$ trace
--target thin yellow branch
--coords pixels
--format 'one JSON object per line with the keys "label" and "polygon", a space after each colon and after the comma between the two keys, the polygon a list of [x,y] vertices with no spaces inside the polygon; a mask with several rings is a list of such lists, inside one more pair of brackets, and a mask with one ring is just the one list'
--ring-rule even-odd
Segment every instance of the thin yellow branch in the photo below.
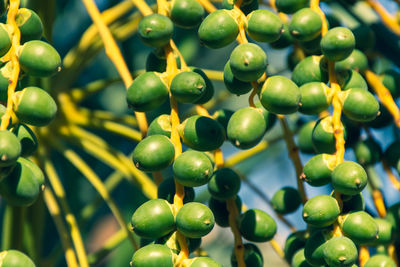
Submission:
{"label": "thin yellow branch", "polygon": [[198,0],[199,3],[204,7],[207,12],[211,13],[217,10],[217,8],[208,0]]}
{"label": "thin yellow branch", "polygon": [[370,257],[370,254],[368,248],[365,246],[361,246],[359,250],[359,259],[360,267],[363,267],[366,263]]}
{"label": "thin yellow branch", "polygon": [[398,190],[400,191],[400,183],[393,173],[390,167],[384,159],[382,162],[382,164],[387,175],[393,186],[394,187]]}
{"label": "thin yellow branch", "polygon": [[237,222],[236,218],[239,216],[239,212],[237,208],[235,199],[230,199],[226,201],[227,209],[229,213],[229,224],[232,232],[234,236],[234,240],[235,244],[234,249],[238,265],[238,267],[245,267],[246,265],[244,261],[244,247],[240,231]]}
{"label": "thin yellow branch", "polygon": [[390,14],[381,3],[375,0],[366,0],[366,2],[370,7],[376,11],[382,19],[383,23],[393,32],[397,35],[400,36],[400,26],[397,21],[395,17]]}

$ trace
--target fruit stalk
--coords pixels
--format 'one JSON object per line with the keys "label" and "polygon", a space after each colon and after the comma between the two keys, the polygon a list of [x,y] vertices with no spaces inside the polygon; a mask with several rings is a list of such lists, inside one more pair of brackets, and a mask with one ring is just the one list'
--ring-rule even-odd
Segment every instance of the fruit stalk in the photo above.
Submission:
{"label": "fruit stalk", "polygon": [[397,35],[400,36],[400,25],[398,24],[396,19],[386,10],[382,4],[377,1],[373,0],[366,0],[366,2],[370,7],[376,11],[382,19],[383,23],[392,31]]}

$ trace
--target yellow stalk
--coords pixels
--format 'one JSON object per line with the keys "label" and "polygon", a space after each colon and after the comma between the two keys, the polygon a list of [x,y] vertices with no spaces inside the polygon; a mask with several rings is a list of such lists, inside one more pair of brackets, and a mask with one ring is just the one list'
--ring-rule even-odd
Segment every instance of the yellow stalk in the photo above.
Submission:
{"label": "yellow stalk", "polygon": [[384,7],[381,3],[375,0],[366,0],[366,3],[374,9],[379,15],[382,19],[383,23],[393,32],[397,35],[400,36],[400,26],[397,21],[395,17],[390,14]]}

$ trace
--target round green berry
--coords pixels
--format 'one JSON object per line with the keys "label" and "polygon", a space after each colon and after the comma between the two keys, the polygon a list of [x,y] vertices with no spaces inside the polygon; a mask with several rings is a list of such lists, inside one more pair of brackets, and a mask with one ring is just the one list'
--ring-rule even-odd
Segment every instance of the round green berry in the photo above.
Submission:
{"label": "round green berry", "polygon": [[326,195],[318,195],[308,200],[304,206],[303,211],[303,218],[306,223],[312,226],[317,227],[325,227],[330,225],[336,220],[340,213],[340,209],[337,201],[333,197]]}
{"label": "round green berry", "polygon": [[357,142],[354,147],[354,151],[357,161],[362,165],[372,165],[380,161],[382,154],[382,150],[380,146],[374,139],[370,138],[368,138],[368,139]]}
{"label": "round green berry", "polygon": [[343,27],[337,27],[332,29],[331,29],[325,34],[321,40],[321,48],[322,52],[327,59],[331,61],[338,61],[343,60],[349,56],[353,52],[355,45],[355,38],[353,34],[350,29]]}
{"label": "round green berry", "polygon": [[360,73],[354,70],[345,70],[337,73],[337,81],[342,91],[344,91],[353,88],[358,88],[366,90],[368,90],[368,86],[367,83]]}
{"label": "round green berry", "polygon": [[227,200],[235,197],[239,191],[241,182],[241,180],[239,176],[236,172],[229,168],[223,168],[216,171],[211,178],[208,183],[208,191],[210,192],[211,196],[219,200]]}
{"label": "round green berry", "polygon": [[397,266],[395,262],[388,256],[387,255],[377,254],[368,259],[369,260],[365,263],[364,267],[395,267]]}
{"label": "round green berry", "polygon": [[386,71],[381,75],[380,75],[383,85],[388,89],[391,94],[393,98],[398,98],[400,95],[400,73],[397,71],[393,69],[391,69]]}
{"label": "round green berry", "polygon": [[185,103],[193,103],[200,99],[205,92],[206,85],[204,80],[201,75],[195,72],[190,71],[186,71],[178,74],[174,77],[171,83],[170,88],[171,93],[178,102]]}
{"label": "round green berry", "polygon": [[173,254],[170,248],[164,245],[156,244],[151,244],[141,248],[135,252],[132,258],[131,265],[133,267],[152,267],[157,266],[170,267],[174,267],[173,258]]}
{"label": "round green berry", "polygon": [[24,43],[28,41],[40,39],[43,33],[43,26],[42,22],[40,18],[33,10],[25,8],[20,8],[17,13],[15,20],[20,31],[21,35],[21,43]]}
{"label": "round green berry", "polygon": [[214,216],[212,212],[208,207],[203,204],[196,202],[191,202],[186,204],[181,208],[176,216],[176,226],[179,232],[180,232],[187,237],[194,238],[198,238],[202,237],[206,235],[213,229],[214,225]]}
{"label": "round green berry", "polygon": [[239,220],[239,228],[240,232],[244,238],[250,241],[255,242],[267,242],[273,238],[277,231],[277,226],[275,220],[269,215],[265,212],[261,210],[257,209],[249,209],[243,214],[241,216]]}
{"label": "round green berry", "polygon": [[309,233],[306,232],[308,231],[297,231],[288,235],[285,242],[284,248],[284,252],[285,258],[288,262],[292,262],[292,259],[296,253],[298,251],[304,248],[306,241],[309,237]]}
{"label": "round green berry", "polygon": [[194,0],[174,0],[171,5],[170,17],[173,22],[177,25],[184,28],[191,28],[195,27],[200,24],[203,18],[205,12],[203,7],[198,1]]}
{"label": "round green berry", "polygon": [[349,56],[342,60],[336,62],[335,65],[335,70],[338,71],[353,70],[361,72],[364,72],[368,67],[368,60],[365,54],[359,50],[355,49],[354,49],[352,53]]}
{"label": "round green berry", "polygon": [[367,175],[363,167],[357,163],[352,161],[344,161],[335,167],[331,175],[332,179],[332,185],[337,192],[347,195],[355,195],[359,193],[364,189],[367,184]]}
{"label": "round green berry", "polygon": [[272,12],[268,10],[264,9],[260,9],[250,13],[247,17],[247,23],[245,24],[246,30],[250,37],[255,40],[259,42],[265,42],[270,43],[278,40],[282,32],[283,28],[283,24],[279,16]]}
{"label": "round green berry", "polygon": [[322,186],[327,184],[331,182],[331,175],[335,165],[336,160],[334,156],[327,154],[318,154],[310,159],[304,166],[303,173],[301,177],[303,179],[312,186]]}
{"label": "round green berry", "polygon": [[297,210],[297,209],[301,204],[301,197],[298,191],[295,189],[291,187],[283,187],[274,194],[271,200],[271,203],[273,208],[277,213],[284,214],[288,214],[293,212]]}
{"label": "round green berry", "polygon": [[310,115],[319,113],[323,111],[328,108],[332,100],[332,94],[330,94],[330,90],[324,83],[316,82],[311,82],[303,85],[299,88],[301,93],[301,104],[299,110],[302,113]]}
{"label": "round green berry", "polygon": [[173,24],[169,17],[163,15],[157,14],[151,14],[141,19],[138,26],[138,32],[141,39],[146,45],[156,48],[162,47],[168,44],[173,34],[174,29]]}
{"label": "round green berry", "polygon": [[204,94],[197,100],[193,103],[196,104],[204,104],[211,100],[213,98],[214,94],[214,87],[211,81],[207,76],[202,69],[195,67],[190,67],[190,70],[200,75],[204,80],[206,85]]}
{"label": "round green berry", "polygon": [[327,241],[325,245],[323,250],[324,258],[326,262],[329,266],[335,267],[348,266],[352,266],[357,260],[358,256],[358,252],[356,247],[352,240],[346,237],[334,237]]}
{"label": "round green berry", "polygon": [[5,267],[22,267],[20,266],[29,267],[36,267],[36,266],[32,260],[25,254],[17,250],[6,250],[1,252],[0,253],[0,259],[2,259],[1,264],[0,266]]}
{"label": "round green berry", "polygon": [[289,30],[293,37],[294,38],[299,41],[309,41],[314,39],[320,35],[322,27],[322,20],[317,12],[310,8],[303,8],[295,13],[292,18],[289,25]]}
{"label": "round green berry", "polygon": [[230,61],[228,60],[229,61],[225,64],[224,71],[224,83],[229,92],[233,94],[240,95],[245,94],[251,91],[253,88],[250,82],[244,82],[237,79],[233,74],[230,65]]}
{"label": "round green berry", "polygon": [[3,56],[8,52],[12,45],[10,36],[5,24],[0,23],[0,56]]}
{"label": "round green berry", "polygon": [[38,146],[38,141],[35,134],[34,133],[27,125],[21,123],[21,124],[16,125],[12,130],[13,132],[17,137],[20,142],[21,146],[21,156],[26,157],[30,156],[37,150]]}
{"label": "round green berry", "polygon": [[222,265],[216,261],[208,257],[196,257],[195,258],[188,260],[191,262],[188,264],[183,266],[192,267],[222,267]]}
{"label": "round green berry", "polygon": [[393,242],[395,236],[394,229],[393,225],[388,220],[380,218],[374,218],[374,220],[378,227],[378,235],[376,240],[371,243],[374,245],[387,245]]}
{"label": "round green berry", "polygon": [[171,130],[172,126],[171,124],[170,115],[164,114],[163,114],[156,118],[150,123],[147,134],[148,136],[153,135],[164,135],[170,138],[171,134]]}
{"label": "round green berry", "polygon": [[[331,115],[322,119],[318,120],[314,128],[312,135],[312,140],[314,148],[318,153],[324,153],[333,154],[336,150],[336,141],[334,136],[334,132],[332,120]],[[345,141],[347,137],[347,132],[345,128],[342,123],[342,127],[344,131]]]}
{"label": "round green berry", "polygon": [[363,211],[357,211],[351,213],[345,217],[342,223],[342,230],[344,235],[348,237],[357,244],[365,244],[370,243],[376,240],[378,236],[378,226],[374,219],[367,213]]}
{"label": "round green berry", "polygon": [[304,248],[301,248],[295,253],[291,261],[291,266],[294,267],[312,267],[312,265],[308,263],[305,257],[304,252]]}
{"label": "round green berry", "polygon": [[290,14],[294,13],[299,10],[308,6],[309,2],[308,0],[276,0],[275,4],[279,12],[284,12],[282,13]]}
{"label": "round green berry", "polygon": [[301,126],[298,135],[297,144],[299,148],[302,153],[311,154],[315,154],[315,151],[312,142],[312,133],[316,123],[316,121],[310,121]]}
{"label": "round green berry", "polygon": [[15,163],[20,156],[21,154],[21,144],[19,140],[15,134],[7,130],[1,130],[0,133],[0,167],[6,167],[15,164]]}
{"label": "round green berry", "polygon": [[305,58],[297,64],[292,73],[292,77],[293,82],[300,86],[307,83],[312,82],[324,82],[324,83],[328,81],[328,74],[325,60],[323,60],[322,56],[310,56]]}
{"label": "round green berry", "polygon": [[328,232],[330,231],[324,230],[320,230],[313,232],[306,241],[304,249],[304,255],[308,263],[312,265],[313,266],[319,266],[324,265],[326,264],[324,258],[324,248],[326,244],[326,241],[330,239],[332,234]]}

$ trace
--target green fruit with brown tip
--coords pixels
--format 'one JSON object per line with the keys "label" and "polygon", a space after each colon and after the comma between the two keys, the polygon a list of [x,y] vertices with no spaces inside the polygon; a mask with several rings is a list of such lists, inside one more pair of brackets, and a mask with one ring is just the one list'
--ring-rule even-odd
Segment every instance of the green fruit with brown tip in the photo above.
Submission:
{"label": "green fruit with brown tip", "polygon": [[299,41],[308,41],[312,40],[320,35],[322,28],[322,20],[317,12],[310,8],[303,8],[298,11],[293,15],[289,25],[290,32],[295,39]]}
{"label": "green fruit with brown tip", "polygon": [[174,146],[168,137],[161,135],[152,135],[147,137],[138,143],[133,152],[133,162],[137,168],[143,171],[147,171],[151,172],[155,171],[159,171],[169,166],[174,160],[175,150]]}
{"label": "green fruit with brown tip", "polygon": [[322,186],[327,184],[331,182],[331,175],[335,165],[335,157],[331,155],[327,154],[318,154],[310,159],[304,166],[303,170],[303,174],[300,179],[303,179],[312,186]]}
{"label": "green fruit with brown tip", "polygon": [[197,73],[189,71],[185,71],[176,75],[172,80],[170,87],[170,91],[172,95],[178,102],[185,103],[193,103],[200,99],[205,92],[206,85],[204,80],[201,75]]}
{"label": "green fruit with brown tip", "polygon": [[247,17],[246,24],[245,23],[246,30],[250,37],[255,40],[259,42],[265,42],[270,43],[278,40],[282,32],[283,28],[283,24],[281,19],[276,14],[271,11],[264,9],[259,9],[250,13]]}
{"label": "green fruit with brown tip", "polygon": [[349,195],[355,195],[359,193],[364,189],[367,184],[368,178],[367,180],[367,175],[363,167],[357,163],[352,161],[344,161],[335,167],[331,175],[332,179],[332,185],[336,191],[342,194]]}
{"label": "green fruit with brown tip", "polygon": [[[251,243],[245,243],[244,246],[244,253],[243,258],[246,266],[259,267],[263,267],[264,261],[263,257],[261,252],[257,246]],[[233,250],[231,257],[231,263],[232,267],[237,267],[238,265],[236,255]]]}
{"label": "green fruit with brown tip", "polygon": [[270,42],[270,46],[276,49],[282,49],[287,47],[293,43],[293,38],[290,33],[289,31],[289,27],[287,23],[284,23],[282,32],[278,40],[271,43]]}
{"label": "green fruit with brown tip", "polygon": [[373,242],[377,239],[378,235],[378,225],[371,216],[367,213],[363,211],[358,211],[351,213],[345,217],[342,223],[342,230],[344,235],[348,237],[357,244],[367,244]]}
{"label": "green fruit with brown tip", "polygon": [[215,172],[211,178],[208,183],[208,190],[213,198],[220,200],[227,200],[235,197],[239,191],[241,183],[241,180],[238,174],[233,170],[229,168],[221,168]]}
{"label": "green fruit with brown tip", "polygon": [[356,247],[352,240],[346,237],[334,237],[327,241],[325,245],[323,250],[324,258],[328,266],[337,267],[348,266],[352,266],[357,261],[358,257],[358,252]]}
{"label": "green fruit with brown tip", "polygon": [[206,235],[213,229],[214,225],[214,216],[212,212],[208,207],[203,204],[196,202],[191,202],[186,204],[181,208],[176,216],[176,224],[177,230],[187,237],[194,238],[198,238],[202,237]]}
{"label": "green fruit with brown tip", "polygon": [[0,253],[0,259],[2,259],[0,266],[3,267],[36,267],[35,263],[25,254],[17,250],[5,250],[1,252]]}
{"label": "green fruit with brown tip", "polygon": [[38,146],[38,141],[35,134],[27,125],[23,124],[18,124],[17,126],[13,128],[13,132],[17,137],[20,142],[21,146],[21,156],[26,157],[30,156],[37,150]]}
{"label": "green fruit with brown tip", "polygon": [[380,218],[373,218],[376,223],[378,227],[378,236],[376,240],[372,242],[372,245],[387,245],[393,242],[395,235],[394,228],[392,224],[388,220]]}
{"label": "green fruit with brown tip", "polygon": [[318,195],[308,200],[305,204],[303,210],[303,220],[308,224],[315,227],[325,227],[331,225],[336,220],[340,213],[340,210],[338,202],[330,196],[326,195]]}
{"label": "green fruit with brown tip", "polygon": [[261,210],[257,209],[250,209],[240,216],[239,223],[239,228],[240,232],[244,238],[250,241],[255,242],[266,242],[272,239],[277,231],[277,226],[275,220],[269,215],[265,212]]}
{"label": "green fruit with brown tip", "polygon": [[343,60],[349,56],[353,52],[355,45],[355,38],[351,30],[347,28],[343,27],[336,27],[331,29],[325,34],[321,40],[321,48],[322,52],[327,59],[331,61],[339,61]]}
{"label": "green fruit with brown tip", "polygon": [[271,203],[273,208],[277,213],[286,215],[295,211],[296,211],[301,204],[301,197],[298,191],[295,189],[291,187],[283,187],[274,194],[271,200]]}
{"label": "green fruit with brown tip", "polygon": [[142,18],[139,23],[138,28],[138,32],[141,39],[146,45],[156,48],[162,47],[169,43],[169,42],[172,37],[174,28],[172,22],[169,17],[163,15],[157,14],[152,14]]}
{"label": "green fruit with brown tip", "polygon": [[173,259],[174,257],[172,252],[167,246],[158,244],[151,244],[141,248],[134,253],[132,258],[131,265],[133,267],[153,267],[157,266],[170,267],[174,267]]}
{"label": "green fruit with brown tip", "polygon": [[193,103],[196,104],[204,104],[211,100],[213,98],[215,89],[214,88],[213,84],[211,81],[202,69],[195,67],[189,67],[190,70],[200,75],[204,80],[206,85],[204,94],[197,100]]}
{"label": "green fruit with brown tip", "polygon": [[177,25],[184,28],[192,28],[197,26],[202,20],[205,12],[203,7],[198,1],[194,0],[176,0],[171,3],[171,7],[170,16],[171,20]]}
{"label": "green fruit with brown tip", "polygon": [[159,238],[166,235],[175,229],[175,220],[171,205],[167,201],[163,199],[153,199],[146,202],[136,209],[132,216],[131,220],[131,224],[134,232],[138,235],[145,238]]}
{"label": "green fruit with brown tip", "polygon": [[299,62],[294,69],[292,73],[292,81],[299,86],[303,86],[301,85],[311,82],[321,82],[326,83],[328,80],[328,73],[327,69],[326,60],[324,60],[322,56],[308,56]]}
{"label": "green fruit with brown tip", "polygon": [[362,165],[372,165],[376,163],[381,160],[382,154],[382,150],[380,146],[374,139],[370,138],[368,138],[368,139],[357,142],[354,147],[354,151],[357,161]]}
{"label": "green fruit with brown tip", "polygon": [[41,20],[39,16],[32,10],[25,8],[20,8],[17,13],[15,20],[20,31],[21,35],[21,43],[24,43],[28,41],[40,39],[43,33],[43,25]]}
{"label": "green fruit with brown tip", "polygon": [[21,154],[21,144],[16,135],[13,133],[7,130],[1,130],[0,133],[0,167],[6,167],[15,164],[15,163],[20,156]]}
{"label": "green fruit with brown tip", "polygon": [[301,100],[299,110],[301,113],[310,115],[319,113],[323,111],[328,108],[332,100],[332,94],[330,94],[330,90],[324,83],[316,82],[311,82],[303,85],[299,88],[301,93]]}
{"label": "green fruit with brown tip", "polygon": [[366,122],[371,121],[375,119],[379,112],[379,104],[375,97],[369,92],[364,89],[360,88],[353,88],[343,92],[341,100],[343,107],[343,113],[350,119],[359,122]]}

